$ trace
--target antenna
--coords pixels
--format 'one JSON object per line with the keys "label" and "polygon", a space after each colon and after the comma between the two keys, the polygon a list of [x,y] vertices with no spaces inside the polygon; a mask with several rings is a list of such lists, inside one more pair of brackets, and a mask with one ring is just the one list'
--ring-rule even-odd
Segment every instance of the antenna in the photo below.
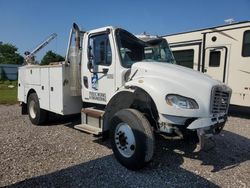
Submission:
{"label": "antenna", "polygon": [[236,21],[232,18],[230,18],[223,21],[227,24],[231,24],[235,22]]}

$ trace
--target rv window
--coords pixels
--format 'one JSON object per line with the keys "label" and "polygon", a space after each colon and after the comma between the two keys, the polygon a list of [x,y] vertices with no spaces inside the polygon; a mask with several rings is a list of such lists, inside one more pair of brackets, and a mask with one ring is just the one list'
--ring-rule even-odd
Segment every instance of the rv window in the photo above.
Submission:
{"label": "rv window", "polygon": [[194,69],[193,68],[194,60],[194,50],[190,49],[191,50],[183,50],[177,51],[173,51],[173,54],[175,58],[177,64],[183,66],[190,68]]}
{"label": "rv window", "polygon": [[219,67],[220,66],[220,62],[221,52],[219,51],[211,51],[210,53],[209,62],[209,66],[212,67]]}
{"label": "rv window", "polygon": [[243,41],[242,56],[245,57],[250,57],[250,30],[244,32]]}

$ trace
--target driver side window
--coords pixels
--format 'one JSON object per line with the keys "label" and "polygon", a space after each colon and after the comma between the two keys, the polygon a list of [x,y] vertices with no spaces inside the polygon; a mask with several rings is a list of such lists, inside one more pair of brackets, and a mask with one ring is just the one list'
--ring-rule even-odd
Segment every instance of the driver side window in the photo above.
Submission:
{"label": "driver side window", "polygon": [[90,36],[89,41],[89,49],[90,57],[88,57],[92,59],[94,65],[102,65],[107,66],[111,65],[112,60],[112,56],[110,44],[108,34],[99,34],[101,35],[96,35]]}

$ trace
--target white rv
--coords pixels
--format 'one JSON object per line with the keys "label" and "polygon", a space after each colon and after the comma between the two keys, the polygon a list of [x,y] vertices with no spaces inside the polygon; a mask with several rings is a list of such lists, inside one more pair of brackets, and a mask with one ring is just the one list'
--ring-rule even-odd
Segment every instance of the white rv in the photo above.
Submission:
{"label": "white rv", "polygon": [[176,60],[178,64],[203,72],[218,80],[223,82],[231,87],[233,91],[231,100],[231,104],[246,107],[250,107],[250,20],[245,22],[240,22],[226,25],[179,33],[163,36],[168,41]]}

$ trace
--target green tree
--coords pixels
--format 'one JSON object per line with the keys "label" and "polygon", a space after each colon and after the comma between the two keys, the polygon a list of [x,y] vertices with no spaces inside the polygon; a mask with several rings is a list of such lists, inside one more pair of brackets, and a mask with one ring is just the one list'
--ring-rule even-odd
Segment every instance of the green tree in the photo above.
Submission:
{"label": "green tree", "polygon": [[0,64],[23,64],[24,60],[24,58],[18,53],[17,52],[18,49],[13,45],[11,44],[5,44],[1,42],[0,43]]}
{"label": "green tree", "polygon": [[65,60],[64,57],[60,56],[62,55],[57,54],[50,50],[51,51],[48,51],[42,59],[41,61],[41,65],[48,65],[49,63],[56,62],[64,61]]}

